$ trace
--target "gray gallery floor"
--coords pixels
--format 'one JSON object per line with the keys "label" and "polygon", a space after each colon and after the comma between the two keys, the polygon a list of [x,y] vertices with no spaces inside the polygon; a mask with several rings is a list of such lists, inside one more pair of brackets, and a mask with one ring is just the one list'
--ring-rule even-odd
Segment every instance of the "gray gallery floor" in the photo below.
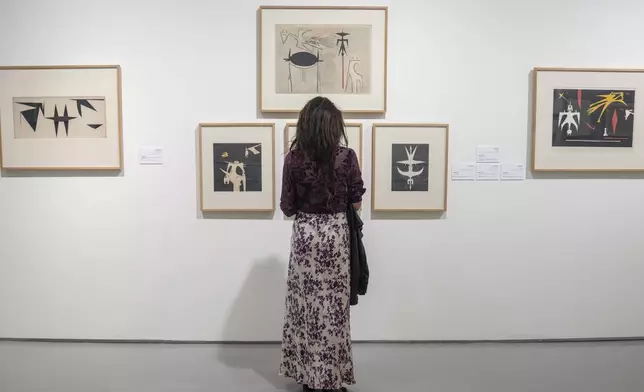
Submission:
{"label": "gray gallery floor", "polygon": [[[470,344],[418,344],[410,345],[388,344],[359,344],[354,347],[359,384],[350,390],[357,392],[432,392],[644,392],[644,342],[626,343]],[[0,392],[206,392],[299,391],[299,387],[276,375],[280,351],[277,345],[163,345],[28,343],[0,342]]]}

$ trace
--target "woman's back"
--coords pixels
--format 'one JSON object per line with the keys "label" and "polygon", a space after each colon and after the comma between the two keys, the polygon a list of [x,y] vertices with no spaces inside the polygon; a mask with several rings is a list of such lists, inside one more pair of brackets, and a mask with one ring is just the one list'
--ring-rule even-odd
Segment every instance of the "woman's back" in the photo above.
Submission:
{"label": "woman's back", "polygon": [[289,152],[285,158],[283,176],[284,174],[280,207],[288,217],[298,212],[309,213],[335,213],[344,212],[349,204],[357,203],[361,201],[364,190],[359,164],[356,154],[352,149],[345,147],[338,147],[334,155],[332,176],[325,176],[324,171],[318,164],[297,148]]}
{"label": "woman's back", "polygon": [[347,139],[341,111],[327,98],[317,97],[307,103],[300,113],[295,137],[284,161],[282,192],[280,207],[287,216],[298,215],[293,223],[287,287],[285,320],[283,328],[281,374],[304,385],[304,390],[314,389],[340,392],[343,385],[355,384],[350,331],[350,264],[351,260],[349,223],[346,211],[350,204],[357,205],[365,191],[356,154],[353,150],[341,146]]}
{"label": "woman's back", "polygon": [[358,161],[354,151],[341,145],[341,141],[347,142],[344,122],[341,111],[326,97],[317,97],[310,100],[300,112],[298,120],[296,134],[284,162],[282,193],[280,206],[285,215],[291,216],[299,212],[313,214],[345,212],[349,204],[360,203],[364,190]]}

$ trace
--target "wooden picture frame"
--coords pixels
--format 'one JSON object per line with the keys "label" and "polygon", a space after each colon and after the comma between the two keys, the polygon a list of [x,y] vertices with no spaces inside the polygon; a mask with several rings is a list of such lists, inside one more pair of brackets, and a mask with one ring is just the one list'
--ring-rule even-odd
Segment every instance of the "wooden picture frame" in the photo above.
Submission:
{"label": "wooden picture frame", "polygon": [[[198,133],[200,211],[205,212],[273,212],[275,208],[275,123],[200,123]],[[217,170],[221,171],[223,175],[217,176]]]}
{"label": "wooden picture frame", "polygon": [[636,110],[640,100],[644,99],[644,69],[562,68],[544,68],[538,67],[533,69],[532,146],[531,169],[535,172],[644,172],[644,121],[639,121]]}
{"label": "wooden picture frame", "polygon": [[367,113],[378,114],[385,113],[387,108],[387,43],[388,7],[332,6],[262,6],[259,10],[259,33],[258,108],[265,113],[296,113],[313,97],[323,95],[334,101],[344,113]]}
{"label": "wooden picture frame", "polygon": [[[429,123],[375,123],[372,129],[372,212],[445,212],[447,207],[449,144],[449,125]],[[399,166],[401,161],[408,161],[407,167]],[[410,175],[405,177],[404,172]]]}
{"label": "wooden picture frame", "polygon": [[57,65],[53,66],[0,66],[0,165],[4,170],[43,171],[57,170],[62,171],[119,171],[123,169],[122,73],[119,65]]}
{"label": "wooden picture frame", "polygon": [[[347,136],[349,142],[347,147],[352,148],[356,153],[361,167],[363,167],[363,138],[364,128],[362,123],[347,122],[345,125]],[[298,124],[295,122],[287,122],[284,127],[283,142],[284,154],[288,153],[290,146],[290,140],[291,142],[294,129]]]}

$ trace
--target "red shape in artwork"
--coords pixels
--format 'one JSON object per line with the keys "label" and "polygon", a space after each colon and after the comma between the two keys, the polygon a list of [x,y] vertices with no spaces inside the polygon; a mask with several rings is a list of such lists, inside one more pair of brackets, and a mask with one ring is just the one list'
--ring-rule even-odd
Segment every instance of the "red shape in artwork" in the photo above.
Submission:
{"label": "red shape in artwork", "polygon": [[342,75],[342,89],[346,88],[345,87],[345,81],[344,64],[344,54],[342,57],[342,71],[341,69]]}
{"label": "red shape in artwork", "polygon": [[613,118],[612,119],[613,133],[617,132],[616,131],[617,126],[619,119],[618,120],[617,110],[614,110]]}
{"label": "red shape in artwork", "polygon": [[581,107],[582,103],[582,90],[578,90],[578,109],[581,110],[582,106]]}

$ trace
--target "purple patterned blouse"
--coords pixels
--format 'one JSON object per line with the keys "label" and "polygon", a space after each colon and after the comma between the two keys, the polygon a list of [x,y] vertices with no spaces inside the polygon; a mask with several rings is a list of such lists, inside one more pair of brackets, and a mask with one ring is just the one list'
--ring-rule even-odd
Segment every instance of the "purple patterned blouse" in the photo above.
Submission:
{"label": "purple patterned blouse", "polygon": [[327,191],[321,187],[321,183],[318,179],[319,174],[315,163],[297,150],[289,152],[285,158],[283,172],[283,180],[280,207],[284,214],[289,217],[299,212],[308,213],[336,213],[345,212],[349,203],[357,203],[362,201],[362,195],[366,192],[357,156],[352,149],[340,146],[336,152],[335,160],[334,193],[333,197],[329,201]]}

